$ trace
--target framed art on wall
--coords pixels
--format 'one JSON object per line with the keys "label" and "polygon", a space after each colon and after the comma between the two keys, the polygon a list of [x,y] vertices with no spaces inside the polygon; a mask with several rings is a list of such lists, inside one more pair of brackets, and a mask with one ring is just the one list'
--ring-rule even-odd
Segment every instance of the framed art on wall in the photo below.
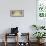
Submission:
{"label": "framed art on wall", "polygon": [[37,0],[37,14],[40,18],[43,17],[43,18],[46,17],[46,0]]}
{"label": "framed art on wall", "polygon": [[36,5],[37,9],[36,20],[36,24],[39,25],[44,25],[42,26],[46,25],[45,22],[46,24],[46,0],[37,0],[37,5],[36,3],[37,7]]}
{"label": "framed art on wall", "polygon": [[24,10],[10,10],[10,16],[15,17],[23,17],[24,15]]}

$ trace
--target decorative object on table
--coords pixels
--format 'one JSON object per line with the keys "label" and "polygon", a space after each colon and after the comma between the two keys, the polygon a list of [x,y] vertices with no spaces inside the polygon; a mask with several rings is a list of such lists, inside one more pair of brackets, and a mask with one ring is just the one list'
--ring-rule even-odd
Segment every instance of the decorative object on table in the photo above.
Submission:
{"label": "decorative object on table", "polygon": [[11,28],[11,34],[19,33],[18,32],[18,27],[14,28]]}
{"label": "decorative object on table", "polygon": [[10,12],[10,16],[15,17],[23,17],[24,15],[24,10],[11,10]]}

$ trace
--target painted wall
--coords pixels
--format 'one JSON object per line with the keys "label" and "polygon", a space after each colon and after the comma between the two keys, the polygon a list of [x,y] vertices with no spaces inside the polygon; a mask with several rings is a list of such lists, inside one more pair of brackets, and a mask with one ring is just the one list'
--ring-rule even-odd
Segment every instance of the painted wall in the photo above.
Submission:
{"label": "painted wall", "polygon": [[[15,26],[19,27],[19,32],[30,32],[31,37],[32,36],[32,32],[33,32],[30,26],[33,24],[36,24],[36,0],[0,0],[0,34],[2,34],[6,32],[10,32],[9,28],[13,27],[17,27]],[[16,10],[16,9],[20,10],[18,9],[22,10],[20,9],[24,10],[24,17],[11,17],[10,14],[10,10]]]}

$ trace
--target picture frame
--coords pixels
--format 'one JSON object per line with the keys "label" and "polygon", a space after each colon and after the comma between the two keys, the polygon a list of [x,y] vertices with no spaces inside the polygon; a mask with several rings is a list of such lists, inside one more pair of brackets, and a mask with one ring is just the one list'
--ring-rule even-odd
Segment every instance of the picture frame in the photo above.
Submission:
{"label": "picture frame", "polygon": [[37,0],[36,3],[36,24],[39,25],[46,25],[45,22],[46,24],[46,0]]}
{"label": "picture frame", "polygon": [[36,10],[37,8],[37,16],[40,18],[46,18],[46,0],[37,0],[37,1],[36,4],[37,2],[36,8],[37,6]]}
{"label": "picture frame", "polygon": [[10,16],[13,17],[24,17],[24,10],[10,10]]}

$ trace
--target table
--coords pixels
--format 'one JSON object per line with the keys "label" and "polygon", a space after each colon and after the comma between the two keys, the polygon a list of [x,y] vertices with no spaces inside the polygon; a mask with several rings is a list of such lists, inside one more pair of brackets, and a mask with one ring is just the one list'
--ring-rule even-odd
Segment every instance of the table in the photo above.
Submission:
{"label": "table", "polygon": [[18,33],[13,34],[9,33],[5,33],[5,46],[7,46],[8,42],[7,41],[8,36],[7,38],[8,35],[9,37],[12,36],[17,36],[17,41],[15,46],[18,46]]}

